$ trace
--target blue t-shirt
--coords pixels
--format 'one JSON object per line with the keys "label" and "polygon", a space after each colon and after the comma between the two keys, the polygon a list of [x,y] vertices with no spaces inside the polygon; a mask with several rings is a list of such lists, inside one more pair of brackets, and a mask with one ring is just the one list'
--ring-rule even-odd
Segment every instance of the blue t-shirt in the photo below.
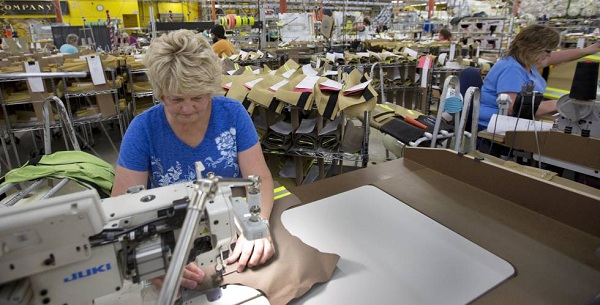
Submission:
{"label": "blue t-shirt", "polygon": [[195,161],[201,161],[205,168],[203,176],[210,172],[222,177],[241,177],[237,154],[250,148],[258,142],[258,137],[248,113],[238,101],[221,96],[213,97],[211,113],[206,133],[201,143],[196,147],[190,147],[179,139],[168,124],[163,104],[156,105],[135,117],[128,128],[123,139],[117,164],[122,167],[137,171],[147,171],[149,175],[149,189],[181,182],[196,180]]}
{"label": "blue t-shirt", "polygon": [[78,52],[78,48],[70,44],[63,44],[60,48],[60,52],[62,53],[73,54],[77,54]]}
{"label": "blue t-shirt", "polygon": [[502,58],[491,68],[484,81],[481,91],[481,101],[479,123],[480,127],[487,127],[492,115],[498,113],[498,106],[496,102],[499,93],[503,93],[510,92],[517,93],[521,91],[524,84],[529,81],[533,81],[535,91],[544,92],[546,87],[546,82],[535,67],[531,68],[532,73],[528,73],[512,56],[507,56]]}

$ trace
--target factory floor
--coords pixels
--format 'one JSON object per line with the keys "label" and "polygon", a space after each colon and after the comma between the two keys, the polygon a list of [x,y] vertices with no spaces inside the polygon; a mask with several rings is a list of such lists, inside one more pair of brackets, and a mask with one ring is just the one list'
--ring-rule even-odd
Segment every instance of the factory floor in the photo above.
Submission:
{"label": "factory floor", "polygon": [[[90,145],[80,144],[82,150],[98,156],[110,164],[115,165],[118,157],[118,151],[122,138],[119,130],[118,125],[104,122],[104,131],[100,125],[88,126],[86,133],[81,128],[77,130],[78,137],[85,140]],[[18,134],[18,140],[14,148],[11,142],[7,146],[10,158],[10,162],[13,168],[17,167],[18,162],[15,157],[15,149],[22,165],[33,156],[39,155],[44,149],[44,142],[40,131],[34,132],[26,132]],[[382,142],[383,134],[377,130],[371,127],[369,141],[369,155],[368,166],[380,163],[386,161],[386,152]],[[291,191],[298,185],[297,179],[290,177],[280,177],[280,168],[274,168],[271,166],[272,173],[276,183],[284,186]],[[342,168],[333,168],[329,165],[325,165],[328,176],[360,168],[361,164],[357,164],[354,162],[344,161]],[[53,152],[66,149],[64,137],[55,135],[51,142],[51,149]],[[3,177],[9,169],[9,163],[5,153],[0,151],[1,173]],[[58,194],[74,192],[82,189],[73,183],[68,183]],[[309,170],[307,167],[307,176],[313,176],[304,180],[299,184],[305,184],[320,179],[318,176],[318,171],[313,170],[312,174],[308,174]],[[284,162],[284,161],[278,161],[281,166]],[[390,158],[395,158],[390,152]],[[10,193],[18,190],[13,190],[8,192]],[[271,155],[266,155],[268,159]],[[317,167],[315,163],[313,167]]]}

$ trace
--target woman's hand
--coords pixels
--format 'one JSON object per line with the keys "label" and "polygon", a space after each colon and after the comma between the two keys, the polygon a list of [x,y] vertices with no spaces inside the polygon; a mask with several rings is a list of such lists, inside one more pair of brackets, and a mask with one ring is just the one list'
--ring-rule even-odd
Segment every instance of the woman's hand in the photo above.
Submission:
{"label": "woman's hand", "polygon": [[241,235],[236,242],[235,249],[226,261],[227,264],[231,264],[237,261],[238,265],[237,271],[242,272],[246,266],[251,267],[257,266],[265,263],[275,254],[275,248],[270,237],[249,241],[247,240]]}
{"label": "woman's hand", "polygon": [[[191,289],[195,289],[198,285],[202,283],[204,277],[204,273],[194,262],[190,263],[184,268],[180,286],[186,288]],[[163,276],[152,279],[152,284],[156,286],[160,290],[164,282],[164,276]]]}

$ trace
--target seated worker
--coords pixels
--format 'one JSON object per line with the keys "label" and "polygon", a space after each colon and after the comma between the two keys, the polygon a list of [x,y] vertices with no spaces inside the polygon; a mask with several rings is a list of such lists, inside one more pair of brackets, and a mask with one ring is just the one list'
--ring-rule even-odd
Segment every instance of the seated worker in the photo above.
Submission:
{"label": "seated worker", "polygon": [[[164,34],[151,43],[141,62],[148,68],[147,75],[155,96],[161,102],[133,118],[123,138],[118,158],[111,196],[123,195],[132,186],[142,185],[153,188],[189,181],[197,180],[195,162],[201,161],[206,169],[201,175],[205,176],[209,172],[222,177],[239,178],[257,175],[261,178],[262,219],[268,220],[273,206],[273,180],[264,158],[252,120],[240,102],[217,94],[220,90],[221,63],[205,38],[188,30],[180,30]],[[237,240],[234,250],[227,260],[228,264],[238,262],[238,273],[246,268],[265,264],[276,252],[271,237],[250,241],[241,236]],[[197,265],[191,263],[186,266],[181,283],[185,287],[193,289],[203,280],[204,273]],[[161,287],[163,279],[157,278],[152,282]]]}
{"label": "seated worker", "polygon": [[[560,35],[556,30],[542,25],[529,25],[520,31],[512,42],[506,54],[498,60],[490,70],[485,79],[481,91],[481,101],[479,121],[479,130],[485,129],[488,125],[492,115],[498,113],[498,107],[496,100],[500,94],[508,94],[513,102],[509,105],[508,112],[509,116],[513,114],[513,107],[517,94],[521,91],[524,84],[530,81],[534,83],[534,90],[543,93],[546,88],[546,82],[537,70],[544,67],[574,60],[583,56],[593,54],[600,51],[600,43],[596,43],[585,48],[556,51],[560,41]],[[535,114],[540,115],[556,111],[556,100],[549,100],[541,103]]]}
{"label": "seated worker", "polygon": [[61,46],[60,48],[60,52],[62,53],[73,54],[77,54],[78,52],[78,48],[77,46],[79,38],[76,34],[68,34],[66,38],[66,43]]}
{"label": "seated worker", "polygon": [[132,35],[130,35],[125,32],[124,31],[121,35],[121,43],[123,43],[130,46],[136,46],[137,48],[137,39]]}
{"label": "seated worker", "polygon": [[361,23],[359,23],[353,26],[352,30],[357,32],[357,39],[363,41],[369,38],[370,33],[371,35],[371,31],[370,27],[371,23],[368,17],[364,17]]}
{"label": "seated worker", "polygon": [[[492,115],[500,112],[496,101],[500,94],[507,94],[512,100],[508,107],[508,115],[515,114],[513,108],[517,95],[525,83],[533,83],[535,91],[543,93],[546,88],[546,82],[539,72],[539,68],[574,60],[580,57],[595,53],[600,51],[600,42],[582,49],[570,49],[559,51],[555,51],[560,41],[560,35],[556,30],[542,25],[529,25],[521,30],[514,39],[505,55],[492,67],[484,80],[481,91],[480,110],[478,129],[483,131],[489,125]],[[497,156],[505,155],[511,151],[498,145],[494,146],[490,140],[482,139],[479,143],[478,149],[483,152]],[[557,110],[557,100],[550,100],[541,102],[535,114],[537,116],[553,112]]]}
{"label": "seated worker", "polygon": [[211,31],[211,35],[213,42],[212,48],[219,58],[223,54],[226,56],[231,56],[235,51],[234,45],[226,38],[225,34],[225,30],[223,26],[217,24]]}
{"label": "seated worker", "polygon": [[452,33],[446,28],[444,28],[440,30],[438,36],[438,40],[442,42],[448,42],[452,41]]}

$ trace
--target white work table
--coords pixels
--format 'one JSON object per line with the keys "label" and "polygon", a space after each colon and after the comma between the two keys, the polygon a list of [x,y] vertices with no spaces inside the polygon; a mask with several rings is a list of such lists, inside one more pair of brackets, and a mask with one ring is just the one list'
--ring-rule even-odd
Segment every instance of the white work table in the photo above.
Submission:
{"label": "white work table", "polygon": [[322,252],[336,253],[341,257],[333,276],[329,282],[316,286],[294,303],[305,304],[467,304],[514,274],[514,268],[507,262],[436,222],[374,186],[364,186],[285,211],[282,215],[282,223],[291,233]]}

